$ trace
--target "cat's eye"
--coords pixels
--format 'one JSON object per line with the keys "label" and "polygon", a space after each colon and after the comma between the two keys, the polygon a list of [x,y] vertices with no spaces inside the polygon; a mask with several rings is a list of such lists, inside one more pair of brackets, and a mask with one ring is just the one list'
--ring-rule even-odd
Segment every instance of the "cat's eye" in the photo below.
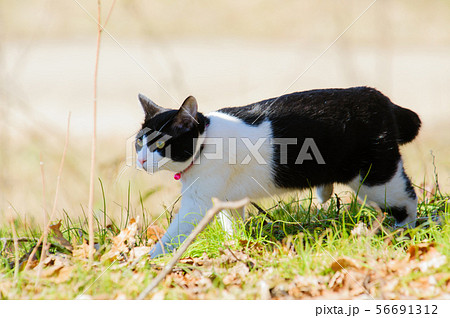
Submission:
{"label": "cat's eye", "polygon": [[136,140],[136,144],[140,147],[144,146],[143,145],[143,142],[141,138],[139,138]]}
{"label": "cat's eye", "polygon": [[158,141],[156,142],[156,146],[159,150],[160,149],[164,148],[165,144],[165,142],[163,141]]}

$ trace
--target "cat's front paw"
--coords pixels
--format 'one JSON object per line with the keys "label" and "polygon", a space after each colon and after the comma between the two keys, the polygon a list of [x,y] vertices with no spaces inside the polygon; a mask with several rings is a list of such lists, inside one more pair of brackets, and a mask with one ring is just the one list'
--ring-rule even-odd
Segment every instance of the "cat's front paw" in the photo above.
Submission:
{"label": "cat's front paw", "polygon": [[151,259],[157,258],[165,255],[166,254],[171,253],[173,249],[171,249],[169,245],[165,245],[163,249],[163,244],[162,244],[159,242],[157,242],[155,246],[150,250],[149,255]]}

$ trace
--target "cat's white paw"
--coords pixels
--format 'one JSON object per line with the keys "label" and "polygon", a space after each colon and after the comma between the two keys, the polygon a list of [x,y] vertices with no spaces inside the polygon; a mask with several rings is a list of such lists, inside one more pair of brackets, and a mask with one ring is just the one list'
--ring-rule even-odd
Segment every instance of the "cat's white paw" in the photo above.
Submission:
{"label": "cat's white paw", "polygon": [[327,185],[318,186],[316,189],[317,194],[319,202],[322,204],[326,202],[331,198],[333,191],[333,184],[325,184]]}

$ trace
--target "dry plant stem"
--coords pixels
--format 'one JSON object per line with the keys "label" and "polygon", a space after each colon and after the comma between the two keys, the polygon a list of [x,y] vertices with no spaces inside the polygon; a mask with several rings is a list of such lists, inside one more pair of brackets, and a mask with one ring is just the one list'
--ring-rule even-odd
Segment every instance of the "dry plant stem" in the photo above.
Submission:
{"label": "dry plant stem", "polygon": [[[39,239],[33,238],[24,237],[21,237],[17,238],[18,242],[25,242],[36,241]],[[14,239],[6,237],[1,237],[0,240],[0,242],[7,243],[11,241],[14,241]]]}
{"label": "dry plant stem", "polygon": [[19,254],[19,250],[18,239],[16,230],[15,226],[14,221],[13,219],[10,220],[13,237],[14,243],[15,265],[14,268],[14,281],[16,284],[18,280],[19,268],[19,260],[20,262]]}
{"label": "dry plant stem", "polygon": [[56,209],[59,191],[61,177],[68,146],[69,139],[70,123],[71,113],[69,113],[66,134],[65,139],[65,143],[61,160],[58,173],[55,191],[55,195],[51,213],[47,223],[44,229],[44,231],[36,245],[33,249],[28,259],[25,269],[29,269],[30,267],[31,261],[34,257],[37,250],[41,243],[42,243],[48,232],[48,229],[54,216],[56,212]]}
{"label": "dry plant stem", "polygon": [[95,172],[96,152],[96,140],[97,106],[97,93],[98,73],[98,69],[100,48],[102,28],[101,23],[101,0],[98,0],[97,5],[98,12],[97,29],[97,44],[95,64],[94,75],[93,110],[93,130],[92,134],[91,157],[89,189],[88,216],[88,220],[89,252],[89,264],[91,265],[93,261],[94,249],[94,226],[93,211],[94,189],[94,176]]}
{"label": "dry plant stem", "polygon": [[165,250],[163,244],[159,235],[157,232],[158,231],[155,231],[156,237],[157,235],[158,242],[161,246],[163,253],[164,257],[165,255]]}
{"label": "dry plant stem", "polygon": [[190,235],[189,235],[164,268],[141,293],[138,298],[138,300],[143,300],[165,277],[173,268],[183,254],[191,244],[199,233],[206,227],[216,214],[222,210],[228,209],[233,210],[239,209],[246,206],[250,202],[248,198],[245,198],[241,200],[232,202],[223,202],[213,197],[213,206],[206,214],[194,229]]}
{"label": "dry plant stem", "polygon": [[116,0],[113,0],[112,4],[111,5],[110,9],[106,18],[105,21],[104,26],[103,24],[102,29],[105,28],[110,18],[114,7],[116,2]]}
{"label": "dry plant stem", "polygon": [[43,206],[44,226],[44,230],[43,235],[44,235],[42,247],[40,260],[38,266],[38,273],[37,273],[35,285],[37,285],[39,280],[43,263],[44,259],[46,255],[47,242],[48,238],[48,227],[46,226],[48,222],[47,218],[46,207],[46,198],[45,183],[44,164],[42,156],[42,152],[40,155],[40,163],[41,171],[43,195]]}
{"label": "dry plant stem", "polygon": [[93,126],[91,150],[91,160],[90,169],[89,190],[88,215],[89,256],[89,264],[92,265],[94,252],[94,223],[93,212],[94,190],[95,173],[96,153],[96,145],[97,123],[97,97],[98,75],[99,56],[100,52],[101,37],[103,29],[106,25],[112,13],[116,0],[113,1],[104,25],[101,24],[101,0],[97,0],[97,38],[96,55],[94,73],[93,103]]}

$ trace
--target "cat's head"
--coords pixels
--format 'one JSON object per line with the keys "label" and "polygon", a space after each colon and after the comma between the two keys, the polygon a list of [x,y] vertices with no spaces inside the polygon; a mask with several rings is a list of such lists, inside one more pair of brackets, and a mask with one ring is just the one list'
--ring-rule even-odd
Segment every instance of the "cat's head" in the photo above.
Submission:
{"label": "cat's head", "polygon": [[139,93],[139,100],[145,112],[145,119],[141,129],[136,136],[136,140],[137,166],[151,173],[162,169],[169,170],[176,172],[182,171],[188,167],[193,161],[193,155],[199,150],[200,146],[198,141],[204,132],[207,124],[207,118],[198,112],[198,107],[196,99],[189,95],[178,110],[168,109],[159,106],[148,98]]}

